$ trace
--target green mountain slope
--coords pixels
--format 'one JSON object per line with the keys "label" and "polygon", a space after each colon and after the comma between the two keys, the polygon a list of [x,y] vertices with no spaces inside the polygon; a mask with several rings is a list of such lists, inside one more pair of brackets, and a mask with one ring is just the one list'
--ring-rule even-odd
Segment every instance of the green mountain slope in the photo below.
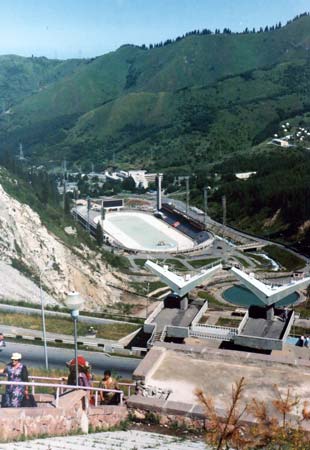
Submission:
{"label": "green mountain slope", "polygon": [[[310,162],[308,150],[299,148],[295,151],[280,151],[265,144],[257,146],[278,131],[280,122],[289,120],[297,125],[309,123],[310,103],[310,15],[304,15],[285,26],[269,32],[233,34],[193,34],[169,44],[148,49],[127,45],[114,52],[89,60],[50,61],[45,58],[21,58],[13,56],[0,57],[0,93],[3,100],[2,111],[0,102],[0,152],[11,155],[17,152],[19,142],[23,142],[25,153],[35,162],[66,159],[88,167],[91,162],[103,167],[114,162],[123,167],[144,167],[150,170],[162,170],[171,176],[191,173],[192,201],[201,206],[203,188],[210,181],[206,173],[217,172],[222,177],[213,193],[213,214],[220,218],[221,195],[226,195],[228,207],[227,215],[229,222],[246,229],[292,242],[298,247],[306,248],[310,255],[310,223],[309,180]],[[257,175],[245,183],[235,180],[234,172],[257,170]]]}
{"label": "green mountain slope", "polygon": [[[120,160],[134,162],[135,152],[141,159],[141,146],[146,147],[150,145],[164,149],[167,145],[180,146],[180,136],[187,136],[197,132],[197,126],[205,149],[218,133],[223,134],[219,122],[228,122],[228,128],[235,128],[239,119],[233,120],[232,115],[242,118],[249,113],[243,103],[256,101],[255,97],[265,94],[265,98],[281,97],[279,109],[286,108],[285,95],[289,95],[289,108],[293,110],[292,103],[296,101],[295,109],[301,111],[300,99],[292,97],[299,85],[281,81],[281,93],[275,79],[282,66],[288,64],[299,64],[307,66],[308,51],[310,40],[310,16],[305,16],[280,29],[261,33],[236,34],[192,35],[166,46],[147,50],[131,46],[124,46],[115,52],[87,61],[54,62],[39,58],[22,61],[30,74],[28,78],[23,74],[22,79],[31,79],[31,73],[36,73],[33,82],[20,90],[20,94],[14,93],[15,103],[8,114],[0,115],[0,137],[8,148],[16,148],[19,141],[23,141],[28,152],[37,155],[65,152],[70,158],[87,159],[93,153],[97,162],[106,162],[112,153],[116,152]],[[278,117],[268,110],[261,126],[266,130]],[[258,133],[247,132],[248,138],[243,140],[242,146],[251,143]],[[234,151],[234,146],[228,145],[233,139],[230,132],[223,145]],[[152,165],[159,166],[167,163],[160,158]],[[161,151],[155,153],[160,157]]]}
{"label": "green mountain slope", "polygon": [[8,110],[14,104],[26,97],[41,91],[49,84],[64,78],[72,73],[80,66],[85,64],[85,60],[69,60],[65,61],[53,60],[49,60],[44,57],[37,57],[27,58],[14,55],[5,55],[0,57],[0,97],[2,101],[1,110]]}
{"label": "green mountain slope", "polygon": [[32,59],[24,63],[29,73],[35,71],[31,64],[41,63],[34,82],[13,95],[15,99],[9,113],[0,115],[0,135],[3,150],[14,151],[22,140],[25,150],[37,160],[44,160],[51,154],[82,162],[92,161],[103,164],[112,160],[112,154],[120,163],[157,168],[191,166],[215,159],[220,155],[245,150],[269,135],[278,121],[309,109],[309,70],[310,16],[304,16],[277,30],[262,33],[191,35],[169,45],[147,49],[126,45],[116,51],[92,60],[59,62],[45,60],[37,62]]}

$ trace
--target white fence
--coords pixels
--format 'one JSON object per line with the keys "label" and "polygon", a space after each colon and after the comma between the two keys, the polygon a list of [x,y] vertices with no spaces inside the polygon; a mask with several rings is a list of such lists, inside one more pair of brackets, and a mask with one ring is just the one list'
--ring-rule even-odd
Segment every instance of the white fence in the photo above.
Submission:
{"label": "white fence", "polygon": [[231,327],[223,327],[212,325],[202,324],[192,326],[189,332],[189,336],[207,339],[212,339],[230,341],[234,336],[238,334],[238,329]]}

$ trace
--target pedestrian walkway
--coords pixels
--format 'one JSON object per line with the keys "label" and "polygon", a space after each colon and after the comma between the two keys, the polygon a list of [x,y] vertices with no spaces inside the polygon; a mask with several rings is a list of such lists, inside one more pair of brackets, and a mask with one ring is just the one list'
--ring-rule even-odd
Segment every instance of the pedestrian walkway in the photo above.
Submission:
{"label": "pedestrian walkway", "polygon": [[208,450],[203,441],[193,441],[179,437],[170,436],[134,430],[130,431],[121,431],[98,433],[80,436],[72,436],[48,438],[14,443],[0,444],[0,450],[55,450],[84,450],[88,449],[101,450],[111,450],[115,449],[130,450],[158,449],[163,450]]}

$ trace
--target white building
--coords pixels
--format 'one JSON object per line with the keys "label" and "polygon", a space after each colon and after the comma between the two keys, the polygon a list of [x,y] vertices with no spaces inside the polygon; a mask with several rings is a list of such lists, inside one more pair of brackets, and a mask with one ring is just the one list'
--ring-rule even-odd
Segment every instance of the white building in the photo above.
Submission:
{"label": "white building", "polygon": [[287,140],[278,138],[274,138],[273,140],[272,138],[272,144],[273,144],[283,147],[288,147],[290,146]]}
{"label": "white building", "polygon": [[147,189],[149,185],[149,183],[154,182],[155,182],[156,176],[158,174],[153,173],[149,173],[149,174],[144,170],[132,170],[128,172],[128,176],[132,177],[135,183],[136,187],[142,186],[143,188]]}
{"label": "white building", "polygon": [[237,178],[241,180],[246,180],[257,173],[256,171],[251,171],[253,172],[249,172],[237,173],[235,174],[236,178]]}

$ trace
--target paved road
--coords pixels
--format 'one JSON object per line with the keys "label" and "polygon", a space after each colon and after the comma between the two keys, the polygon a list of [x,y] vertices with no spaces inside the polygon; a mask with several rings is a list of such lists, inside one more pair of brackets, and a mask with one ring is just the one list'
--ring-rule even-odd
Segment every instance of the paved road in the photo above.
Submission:
{"label": "paved road", "polygon": [[[128,322],[121,320],[108,319],[104,318],[94,317],[82,315],[80,313],[79,318],[79,322],[98,325],[103,324],[133,324],[133,322]],[[20,306],[10,305],[0,303],[0,310],[7,312],[11,312],[24,314],[37,315],[41,316],[41,309]],[[71,315],[69,313],[65,312],[52,311],[45,308],[45,316],[57,317],[62,318],[67,318],[71,319]]]}
{"label": "paved road", "polygon": [[[120,357],[109,357],[101,353],[85,351],[79,351],[79,355],[83,355],[91,364],[94,373],[102,374],[105,369],[110,369],[124,378],[130,378],[135,369],[141,361],[141,359]],[[1,349],[0,354],[0,367],[9,362],[10,358],[12,352],[20,352],[23,356],[23,360],[28,367],[44,367],[44,348],[40,346],[9,342],[6,347]],[[69,349],[49,347],[48,352],[49,368],[62,369],[66,367],[65,363],[74,357],[74,351]]]}

